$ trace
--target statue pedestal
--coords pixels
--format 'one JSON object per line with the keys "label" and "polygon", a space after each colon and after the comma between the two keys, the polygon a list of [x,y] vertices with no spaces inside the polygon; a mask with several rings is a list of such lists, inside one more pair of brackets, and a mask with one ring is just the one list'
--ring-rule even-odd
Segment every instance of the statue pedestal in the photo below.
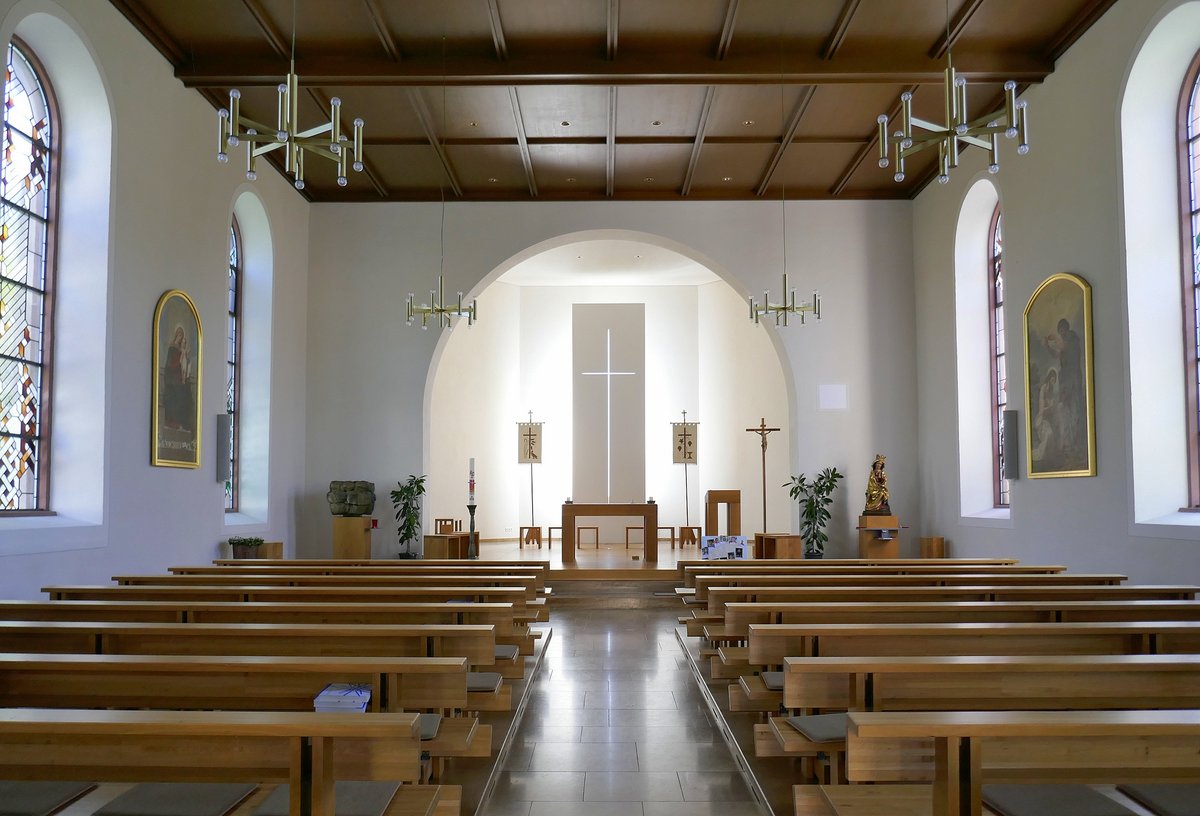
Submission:
{"label": "statue pedestal", "polygon": [[333,519],[333,536],[332,557],[336,559],[346,559],[367,560],[371,558],[371,519],[367,517],[355,516],[356,517],[336,516]]}
{"label": "statue pedestal", "polygon": [[901,526],[896,515],[863,515],[858,518],[859,544],[859,558],[893,559],[899,557],[900,530]]}

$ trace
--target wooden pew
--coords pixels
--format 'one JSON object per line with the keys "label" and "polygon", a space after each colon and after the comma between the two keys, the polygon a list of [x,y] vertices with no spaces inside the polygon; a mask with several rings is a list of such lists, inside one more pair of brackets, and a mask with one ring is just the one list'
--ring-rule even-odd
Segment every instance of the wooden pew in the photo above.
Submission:
{"label": "wooden pew", "polygon": [[[1200,772],[1200,710],[1128,711],[890,712],[852,712],[847,743],[847,777],[855,782],[894,782],[933,779],[930,813],[936,816],[981,816],[981,786],[986,783],[1071,782],[1093,784],[1193,781]],[[828,808],[810,809],[811,799],[797,802],[797,813],[812,816],[842,813],[825,788]],[[894,793],[889,785],[872,785],[867,800],[882,803]],[[912,752],[911,746],[932,740],[932,751]]]}
{"label": "wooden pew", "polygon": [[[363,715],[299,712],[133,711],[16,708],[0,710],[0,777],[11,779],[90,779],[121,782],[208,781],[289,784],[291,815],[335,816],[334,781],[343,779],[418,781],[420,772],[420,743],[416,713]],[[444,801],[438,812],[445,812],[462,799],[457,787],[404,785],[397,794],[405,805],[423,813]]]}
{"label": "wooden pew", "polygon": [[465,624],[492,625],[496,627],[498,642],[532,644],[526,625],[515,621],[512,603],[368,603],[358,604],[298,603],[170,601],[20,601],[0,600],[0,620],[79,620],[175,623],[352,623]]}
{"label": "wooden pew", "polygon": [[518,566],[496,565],[490,562],[473,562],[450,564],[431,564],[421,561],[402,561],[380,562],[369,565],[299,565],[295,562],[280,562],[260,563],[256,560],[240,560],[223,566],[216,565],[174,566],[167,568],[171,574],[214,575],[238,572],[245,574],[267,574],[278,573],[318,575],[388,574],[405,575],[417,575],[427,573],[448,575],[457,574],[500,575],[516,573],[537,575],[539,589],[545,589],[545,581],[549,571],[547,562],[532,562]]}
{"label": "wooden pew", "polygon": [[880,564],[858,564],[839,566],[810,562],[788,565],[778,565],[775,561],[721,562],[707,562],[703,565],[684,567],[683,588],[695,587],[696,577],[707,575],[801,574],[808,575],[925,575],[948,574],[961,575],[984,574],[1056,574],[1065,572],[1068,568],[1063,565],[1034,565],[1012,564],[977,565],[947,565],[936,563]]}
{"label": "wooden pew", "polygon": [[491,702],[482,695],[468,694],[466,658],[310,657],[249,656],[38,654],[0,654],[0,705],[52,708],[115,708],[184,710],[313,711],[314,698],[328,683],[361,683],[371,690],[371,712],[435,711],[444,717],[436,739],[422,741],[422,751],[434,759],[434,777],[438,775],[446,757],[490,757],[493,726],[479,723],[478,718],[450,716]]}
{"label": "wooden pew", "polygon": [[1037,600],[1193,600],[1200,588],[1190,585],[1136,585],[1123,584],[1086,586],[951,586],[871,587],[867,589],[852,586],[840,587],[720,587],[711,589],[708,594],[707,614],[718,621],[723,619],[725,605],[729,603],[786,602],[811,603],[840,603],[861,601],[866,597],[878,602],[1010,601]]}
{"label": "wooden pew", "polygon": [[[922,558],[872,559],[853,558],[849,559],[778,559],[735,561],[723,562],[720,566],[732,569],[737,569],[743,566],[751,567],[761,565],[797,567],[813,566],[875,566],[894,567],[927,565],[948,566],[994,566],[1019,564],[1019,560],[1015,558],[961,558],[927,559]],[[677,562],[679,579],[686,584],[686,573],[689,568],[712,566],[714,562],[709,560],[682,559]]]}
{"label": "wooden pew", "polygon": [[478,588],[523,586],[528,599],[538,599],[537,576],[532,573],[506,573],[501,575],[451,574],[356,574],[310,575],[287,573],[269,573],[248,575],[238,571],[228,573],[196,575],[189,574],[135,575],[120,575],[112,577],[115,584],[127,586],[264,586],[303,587],[440,587],[445,586]]}
{"label": "wooden pew", "polygon": [[[212,624],[169,624],[75,621],[0,621],[0,652],[142,655],[202,655],[387,657],[464,657],[472,668],[495,671],[495,627],[474,625]],[[510,711],[512,688],[505,682],[496,693],[482,693],[471,698],[471,710]]]}
{"label": "wooden pew", "polygon": [[281,602],[354,604],[359,603],[442,603],[462,600],[480,603],[511,603],[517,620],[545,619],[545,598],[529,600],[524,587],[284,587],[232,586],[98,586],[50,586],[41,588],[53,600],[123,600],[172,601],[176,600],[230,602]]}
{"label": "wooden pew", "polygon": [[698,601],[706,600],[711,587],[879,587],[883,588],[918,586],[948,587],[961,586],[1070,586],[1118,585],[1127,580],[1127,576],[1118,574],[1087,574],[1069,573],[1029,574],[999,573],[977,574],[934,573],[930,574],[856,574],[852,575],[836,574],[811,575],[807,574],[734,574],[698,575],[695,580],[695,596]]}

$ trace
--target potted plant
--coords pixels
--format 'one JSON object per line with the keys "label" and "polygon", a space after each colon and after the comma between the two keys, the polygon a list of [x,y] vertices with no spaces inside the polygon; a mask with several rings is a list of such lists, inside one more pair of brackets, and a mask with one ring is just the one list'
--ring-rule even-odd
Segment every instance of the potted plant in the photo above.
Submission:
{"label": "potted plant", "polygon": [[236,559],[249,558],[259,558],[260,548],[264,543],[264,539],[260,537],[250,536],[232,536],[228,540],[231,549],[232,557]]}
{"label": "potted plant", "polygon": [[398,554],[398,558],[416,558],[417,554],[411,551],[411,544],[419,539],[421,532],[421,497],[425,492],[425,476],[410,475],[407,480],[398,483],[398,488],[391,491],[391,500],[396,510],[395,514],[399,541],[405,547],[404,552]]}
{"label": "potted plant", "polygon": [[832,497],[838,482],[845,476],[832,467],[823,470],[810,482],[804,473],[794,477],[782,486],[790,488],[790,496],[800,504],[800,533],[804,542],[806,557],[822,558],[828,537],[824,529],[831,517],[829,507],[833,501]]}

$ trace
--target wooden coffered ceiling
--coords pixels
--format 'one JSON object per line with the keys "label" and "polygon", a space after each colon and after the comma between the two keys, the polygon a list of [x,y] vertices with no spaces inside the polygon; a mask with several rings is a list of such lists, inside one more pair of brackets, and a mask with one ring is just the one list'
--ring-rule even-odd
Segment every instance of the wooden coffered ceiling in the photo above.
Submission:
{"label": "wooden coffered ceiling", "polygon": [[[1053,71],[1055,60],[1117,0],[947,0],[928,0],[327,0],[110,0],[170,62],[180,80],[222,108],[232,87],[241,89],[243,114],[262,121],[275,121],[275,87],[286,74],[294,30],[296,68],[301,83],[301,127],[327,122],[329,98],[342,97],[344,118],[365,118],[366,170],[338,188],[332,162],[309,161],[304,196],[314,201],[709,200],[910,198],[931,178],[933,156],[908,163],[908,179],[899,185],[877,163],[876,116],[897,113],[900,92],[913,89],[915,116],[943,120],[941,80],[949,45],[956,68],[969,79],[971,118],[997,106],[1005,79],[1037,84]],[[1002,147],[1002,163],[1017,160],[1010,142]],[[1037,110],[1030,110],[1036,136]]]}

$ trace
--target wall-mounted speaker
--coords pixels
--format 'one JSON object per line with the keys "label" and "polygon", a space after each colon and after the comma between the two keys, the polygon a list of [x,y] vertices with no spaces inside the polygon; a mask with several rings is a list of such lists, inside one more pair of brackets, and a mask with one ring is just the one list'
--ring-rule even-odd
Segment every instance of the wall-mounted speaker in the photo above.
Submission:
{"label": "wall-mounted speaker", "polygon": [[1019,478],[1019,423],[1018,410],[1005,410],[1004,415],[1004,424],[1003,439],[1004,459],[1003,478],[1010,480],[1015,480]]}
{"label": "wall-mounted speaker", "polygon": [[216,451],[215,455],[216,467],[216,481],[223,484],[232,477],[231,463],[229,454],[233,427],[233,415],[228,413],[217,414],[216,435]]}

